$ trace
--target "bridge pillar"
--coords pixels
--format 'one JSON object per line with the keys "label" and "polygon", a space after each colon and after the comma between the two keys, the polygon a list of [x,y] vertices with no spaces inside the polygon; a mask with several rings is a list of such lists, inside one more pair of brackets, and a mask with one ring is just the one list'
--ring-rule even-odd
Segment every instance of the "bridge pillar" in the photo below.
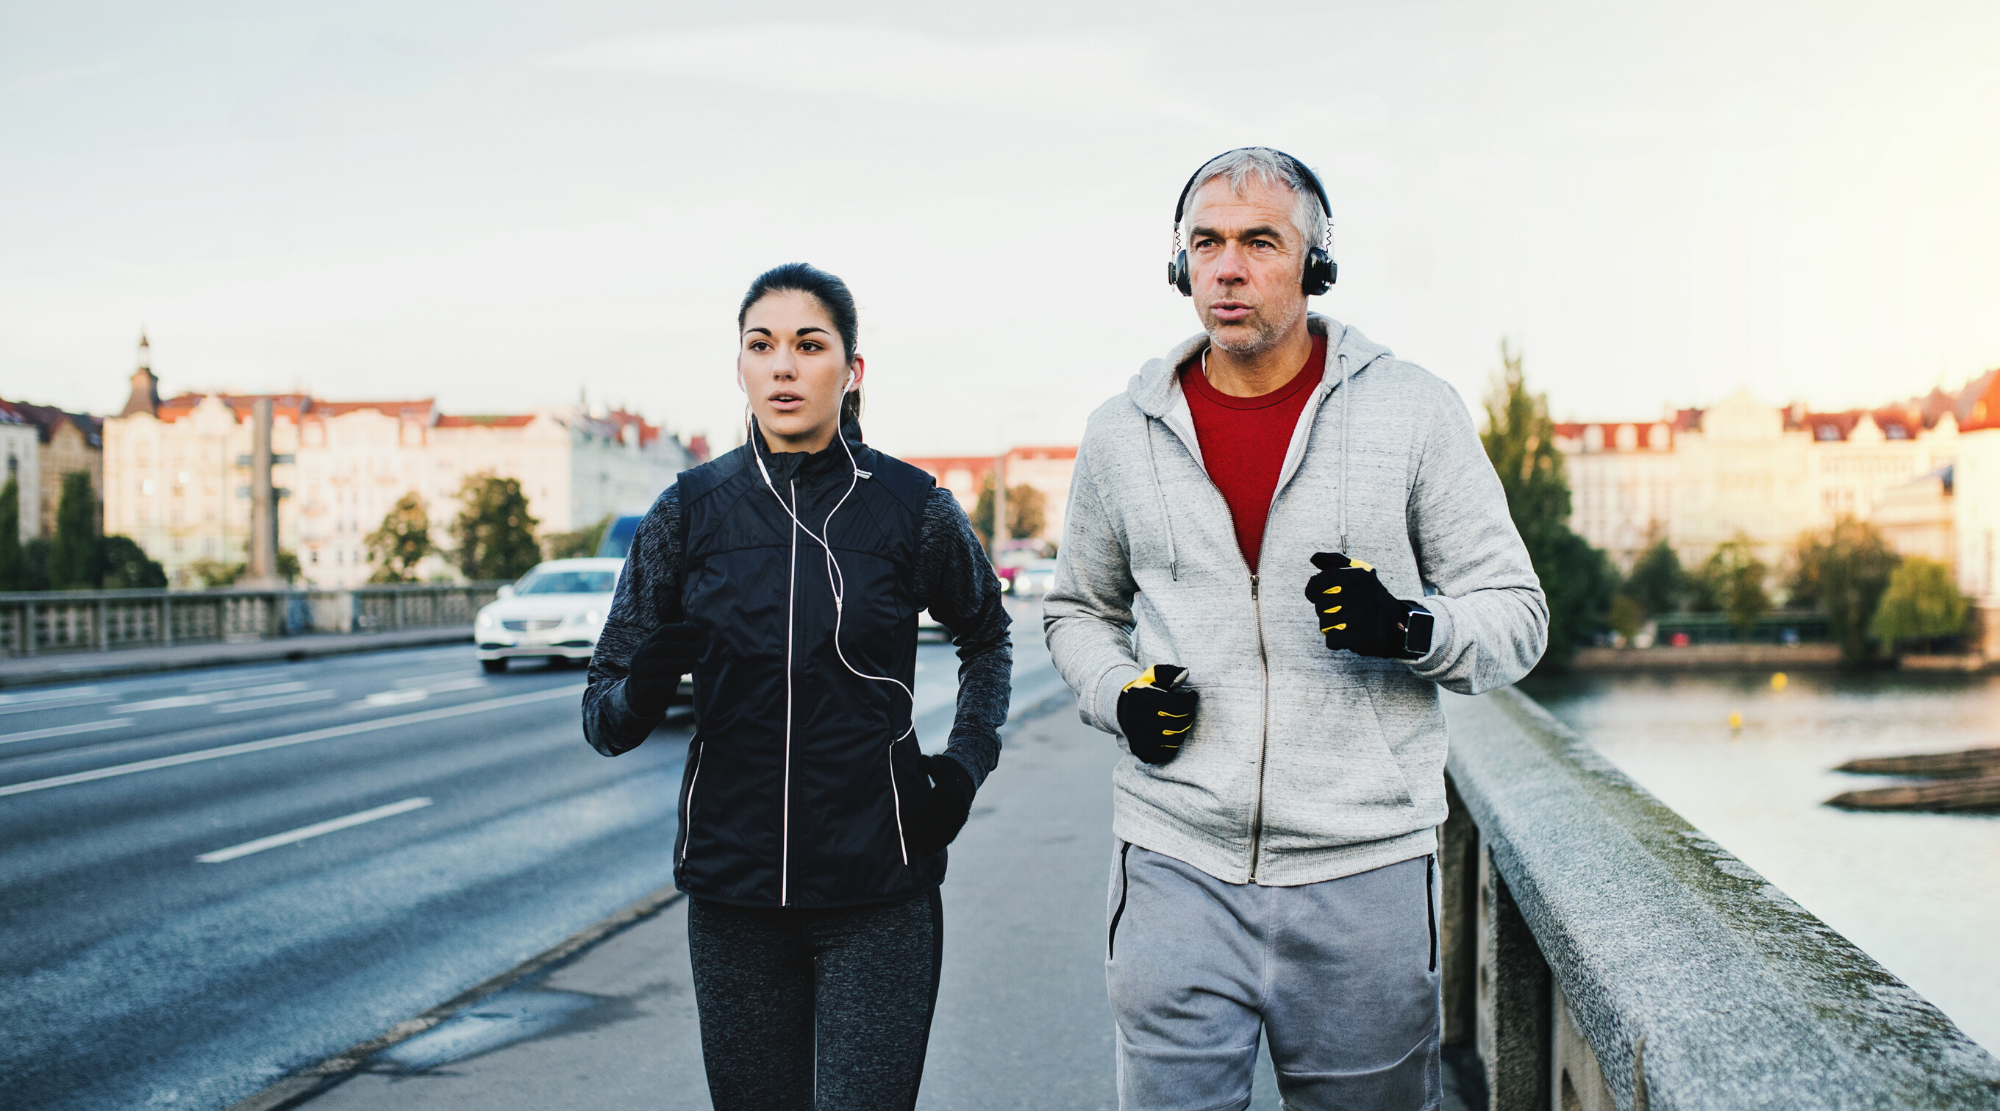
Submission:
{"label": "bridge pillar", "polygon": [[1485,845],[1476,854],[1478,869],[1478,911],[1475,1040],[1486,1078],[1490,1111],[1543,1111],[1551,1107],[1551,1031],[1550,972],[1532,934]]}

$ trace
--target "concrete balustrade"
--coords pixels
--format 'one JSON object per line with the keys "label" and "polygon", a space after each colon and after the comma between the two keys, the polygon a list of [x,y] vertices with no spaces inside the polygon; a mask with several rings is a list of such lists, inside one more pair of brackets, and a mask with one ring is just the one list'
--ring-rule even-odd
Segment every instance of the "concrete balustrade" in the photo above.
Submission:
{"label": "concrete balustrade", "polygon": [[358,633],[462,625],[469,628],[479,608],[494,600],[501,581],[462,584],[401,584],[338,589],[283,589],[219,588],[196,591],[136,590],[0,593],[0,655],[8,657],[192,644],[245,642],[316,633]]}
{"label": "concrete balustrade", "polygon": [[1493,1111],[1726,1111],[1759,1108],[2000,1108],[2000,1062],[1966,1037],[1942,1012],[1671,810],[1639,788],[1527,696],[1510,688],[1476,698],[1448,695],[1450,817],[1440,831],[1445,1042],[1477,1049]]}

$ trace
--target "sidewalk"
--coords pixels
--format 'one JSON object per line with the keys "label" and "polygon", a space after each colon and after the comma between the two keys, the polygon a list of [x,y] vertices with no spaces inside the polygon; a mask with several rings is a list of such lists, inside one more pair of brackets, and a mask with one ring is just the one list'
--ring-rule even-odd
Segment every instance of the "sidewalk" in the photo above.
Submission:
{"label": "sidewalk", "polygon": [[433,628],[350,634],[315,634],[236,643],[215,643],[93,652],[68,652],[0,659],[0,688],[69,682],[210,667],[269,662],[471,641],[471,626],[448,626]]}
{"label": "sidewalk", "polygon": [[[1031,1111],[1115,1109],[1111,1018],[1105,996],[1102,955],[1107,870],[1111,852],[1109,771],[1119,751],[1064,706],[1010,726],[999,768],[984,786],[965,831],[954,845],[945,893],[946,958],[919,1108],[923,1111]],[[620,931],[458,1010],[441,1024],[374,1055],[362,1070],[312,1099],[289,1103],[277,1087],[234,1110],[378,1111],[561,1107],[573,1111],[645,1108],[704,1111],[709,1108],[685,940],[685,900],[677,898]],[[1263,1059],[1252,1109],[1279,1107],[1267,1057]],[[1462,1109],[1447,1070],[1445,1109]]]}

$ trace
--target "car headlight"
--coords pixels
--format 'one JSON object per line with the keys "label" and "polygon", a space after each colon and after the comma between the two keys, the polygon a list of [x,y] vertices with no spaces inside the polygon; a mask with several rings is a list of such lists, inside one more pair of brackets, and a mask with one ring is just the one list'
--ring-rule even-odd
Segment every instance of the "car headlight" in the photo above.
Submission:
{"label": "car headlight", "polygon": [[600,624],[603,618],[601,614],[595,610],[585,612],[584,619],[585,624],[594,626]]}
{"label": "car headlight", "polygon": [[476,621],[477,627],[491,629],[496,623],[490,612],[482,610],[478,615]]}

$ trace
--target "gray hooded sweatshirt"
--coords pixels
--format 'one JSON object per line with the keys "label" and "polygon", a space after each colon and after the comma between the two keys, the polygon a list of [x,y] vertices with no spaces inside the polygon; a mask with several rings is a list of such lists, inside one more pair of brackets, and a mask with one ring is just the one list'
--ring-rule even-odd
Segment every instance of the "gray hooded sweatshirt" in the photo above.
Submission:
{"label": "gray hooded sweatshirt", "polygon": [[[1055,665],[1077,695],[1083,721],[1116,735],[1118,694],[1146,665],[1178,663],[1201,698],[1194,723],[1174,761],[1155,767],[1128,755],[1114,768],[1114,831],[1120,838],[1183,861],[1227,882],[1288,886],[1356,874],[1434,851],[1434,827],[1445,818],[1446,729],[1437,686],[1469,694],[1511,684],[1536,664],[1547,642],[1547,601],[1464,405],[1450,385],[1336,321],[1314,314],[1308,327],[1329,337],[1327,370],[1295,426],[1269,511],[1258,575],[1252,575],[1234,537],[1229,508],[1206,472],[1189,407],[1174,371],[1209,343],[1199,334],[1142,368],[1125,390],[1092,413],[1077,459],[1054,584],[1044,601],[1045,631]],[[1392,595],[1420,602],[1436,616],[1432,651],[1408,663],[1328,650],[1305,592],[1313,553],[1343,551],[1374,566]]]}

